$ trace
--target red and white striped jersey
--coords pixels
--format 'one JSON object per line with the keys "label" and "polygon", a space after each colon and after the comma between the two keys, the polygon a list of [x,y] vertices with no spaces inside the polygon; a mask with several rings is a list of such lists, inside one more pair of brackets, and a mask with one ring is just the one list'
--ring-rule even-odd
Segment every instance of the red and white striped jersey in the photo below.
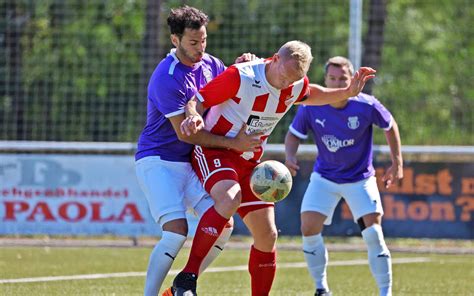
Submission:
{"label": "red and white striped jersey", "polygon": [[240,155],[245,159],[258,162],[263,153],[263,149],[268,137],[280,120],[294,103],[305,98],[309,90],[308,86],[309,82],[307,76],[284,89],[280,90],[271,86],[266,79],[265,70],[266,60],[257,60],[231,66],[201,89],[196,95],[206,108],[210,108],[205,118],[205,129],[212,133],[229,137],[235,137],[245,122],[248,126],[247,134],[262,132],[265,136],[262,136],[263,143],[261,149],[257,152],[245,152]]}

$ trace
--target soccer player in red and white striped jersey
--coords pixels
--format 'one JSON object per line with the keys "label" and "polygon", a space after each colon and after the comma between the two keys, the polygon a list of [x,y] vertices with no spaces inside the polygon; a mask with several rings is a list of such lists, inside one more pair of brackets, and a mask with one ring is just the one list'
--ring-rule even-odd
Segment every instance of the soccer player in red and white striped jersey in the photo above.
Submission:
{"label": "soccer player in red and white striped jersey", "polygon": [[[314,84],[310,84],[306,75],[312,61],[311,48],[301,41],[291,41],[284,44],[273,57],[232,66],[205,86],[186,105],[186,118],[181,124],[181,133],[190,136],[204,129],[211,133],[234,138],[245,124],[247,134],[254,134],[261,138],[261,146],[249,151],[239,151],[231,149],[219,149],[196,146],[193,154],[192,165],[201,181],[216,203],[201,218],[197,228],[188,262],[181,273],[177,275],[173,283],[175,290],[195,292],[199,267],[227,222],[236,212],[240,215],[253,236],[254,242],[250,250],[249,269],[253,296],[269,294],[276,271],[276,252],[275,248],[277,233],[274,216],[274,204],[259,200],[250,190],[249,181],[252,170],[258,164],[263,152],[266,141],[278,122],[290,108],[294,104],[322,105],[343,100],[356,95],[361,91],[366,81],[374,76],[375,70],[364,67],[359,70],[348,87],[339,89],[329,89]],[[202,116],[207,108],[208,110],[204,120]]]}

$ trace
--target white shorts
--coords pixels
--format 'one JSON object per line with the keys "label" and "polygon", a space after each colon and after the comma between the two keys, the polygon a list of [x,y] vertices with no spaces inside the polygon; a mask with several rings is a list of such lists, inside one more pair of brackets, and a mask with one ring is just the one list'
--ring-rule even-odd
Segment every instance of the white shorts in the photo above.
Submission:
{"label": "white shorts", "polygon": [[301,212],[313,211],[318,212],[326,216],[325,225],[331,224],[334,211],[341,198],[344,198],[348,205],[354,218],[355,222],[363,216],[372,213],[379,213],[383,215],[383,212],[380,195],[377,187],[376,178],[373,176],[363,180],[353,183],[338,184],[322,177],[319,173],[313,172],[310,178],[310,182],[304,195],[301,207]]}
{"label": "white shorts", "polygon": [[155,221],[161,225],[172,220],[186,218],[186,209],[192,209],[199,217],[209,208],[214,204],[210,196],[204,189],[192,168],[190,163],[182,162],[174,162],[161,160],[159,156],[149,156],[136,161],[136,173],[139,184],[145,194],[152,215]]}

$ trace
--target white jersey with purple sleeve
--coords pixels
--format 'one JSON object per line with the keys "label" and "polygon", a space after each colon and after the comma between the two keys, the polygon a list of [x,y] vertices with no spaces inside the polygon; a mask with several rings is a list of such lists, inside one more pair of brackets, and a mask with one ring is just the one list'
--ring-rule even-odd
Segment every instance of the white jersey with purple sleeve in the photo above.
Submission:
{"label": "white jersey with purple sleeve", "polygon": [[372,125],[374,124],[383,129],[387,130],[391,129],[393,121],[391,113],[373,96],[362,93],[349,99],[346,106],[340,109],[335,108],[329,105],[319,106],[300,106],[290,128],[290,132],[300,139],[306,139],[309,131],[313,134],[318,150],[318,155],[314,167],[314,171],[319,173],[323,177],[336,183],[350,183],[365,179],[375,174],[372,162],[373,151],[372,146]]}
{"label": "white jersey with purple sleeve", "polygon": [[186,104],[195,94],[199,90],[211,80],[225,70],[225,67],[221,60],[207,54],[204,55],[203,59],[192,67],[180,63],[173,49],[166,58],[161,61],[154,71],[149,82],[148,88],[147,121],[138,141],[137,152],[134,159],[138,160],[147,156],[160,156],[161,159],[169,161],[189,162],[193,145],[183,142],[179,140],[169,118],[184,113],[184,108]]}

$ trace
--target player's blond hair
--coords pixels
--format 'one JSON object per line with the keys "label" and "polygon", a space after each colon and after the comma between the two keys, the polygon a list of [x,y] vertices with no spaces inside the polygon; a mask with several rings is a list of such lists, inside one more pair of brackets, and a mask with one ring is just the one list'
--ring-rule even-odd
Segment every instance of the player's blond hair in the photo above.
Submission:
{"label": "player's blond hair", "polygon": [[287,60],[292,59],[297,62],[297,68],[301,73],[303,77],[308,71],[313,58],[311,51],[311,47],[307,44],[301,41],[295,40],[294,41],[290,41],[286,43],[279,49],[278,54],[283,60]]}

